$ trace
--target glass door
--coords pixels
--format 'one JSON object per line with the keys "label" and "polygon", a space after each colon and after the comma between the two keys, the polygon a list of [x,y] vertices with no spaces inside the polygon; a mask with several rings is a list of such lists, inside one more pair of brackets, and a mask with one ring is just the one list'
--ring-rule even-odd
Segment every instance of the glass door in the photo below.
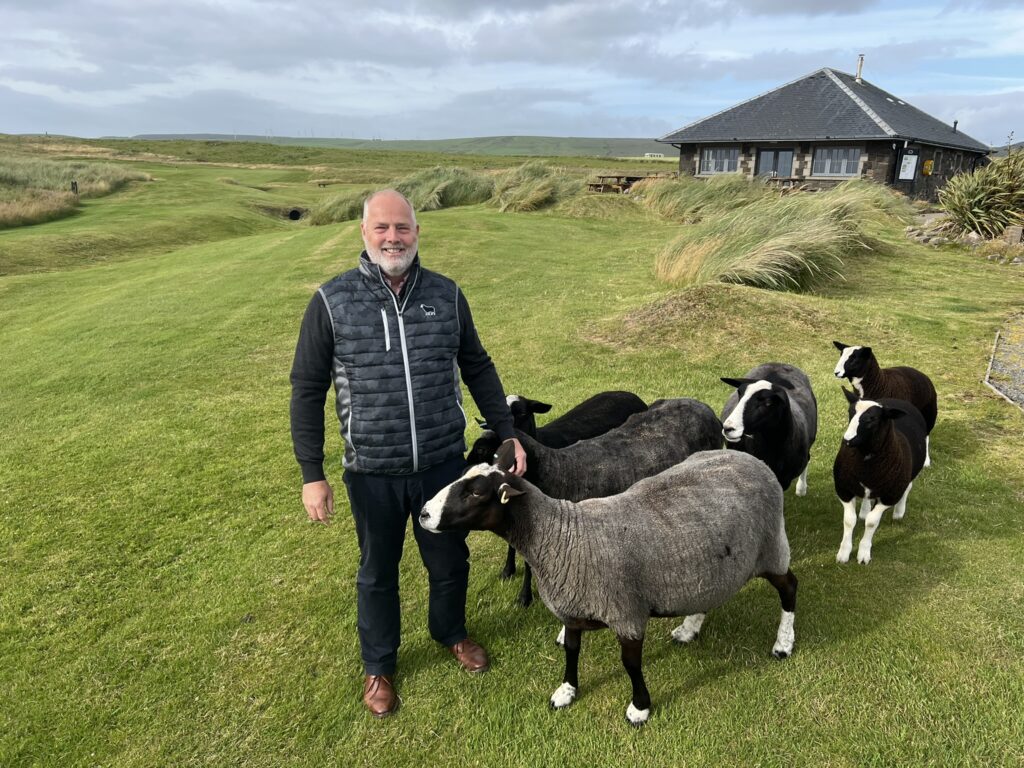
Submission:
{"label": "glass door", "polygon": [[792,175],[793,149],[761,149],[758,154],[757,171],[757,176],[780,177],[788,177]]}

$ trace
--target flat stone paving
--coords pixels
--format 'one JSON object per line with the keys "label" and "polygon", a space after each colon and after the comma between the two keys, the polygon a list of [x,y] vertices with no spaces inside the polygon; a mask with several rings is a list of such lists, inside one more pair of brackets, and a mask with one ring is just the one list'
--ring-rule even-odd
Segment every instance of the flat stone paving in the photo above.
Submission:
{"label": "flat stone paving", "polygon": [[1009,319],[1001,331],[994,352],[988,382],[1018,405],[1024,408],[1024,315],[1019,315]]}

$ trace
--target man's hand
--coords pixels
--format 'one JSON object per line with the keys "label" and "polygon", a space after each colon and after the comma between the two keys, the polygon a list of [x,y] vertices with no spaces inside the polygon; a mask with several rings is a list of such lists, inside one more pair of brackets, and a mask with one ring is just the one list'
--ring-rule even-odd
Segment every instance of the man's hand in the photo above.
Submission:
{"label": "man's hand", "polygon": [[515,464],[510,470],[512,474],[521,477],[525,475],[527,466],[527,456],[520,442],[517,438],[510,438],[515,448]]}
{"label": "man's hand", "polygon": [[328,523],[334,512],[334,499],[332,486],[325,480],[304,483],[302,490],[302,501],[310,520],[314,522]]}

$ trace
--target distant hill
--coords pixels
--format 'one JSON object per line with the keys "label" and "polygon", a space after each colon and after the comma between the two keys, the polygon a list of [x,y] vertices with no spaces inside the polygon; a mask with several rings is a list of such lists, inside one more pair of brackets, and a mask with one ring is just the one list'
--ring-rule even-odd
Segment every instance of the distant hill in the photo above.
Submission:
{"label": "distant hill", "polygon": [[507,136],[435,140],[388,140],[329,138],[273,137],[224,134],[143,134],[131,138],[143,140],[233,141],[271,143],[276,145],[324,147],[349,149],[432,152],[459,154],[522,156],[540,156],[641,157],[646,153],[663,153],[669,158],[677,156],[675,150],[670,146],[658,143],[651,139],[565,137]]}
{"label": "distant hill", "polygon": [[[993,155],[997,157],[1002,157],[1008,155],[1007,147],[1005,144],[1001,146],[993,146]],[[1014,153],[1020,152],[1024,152],[1024,141],[1011,144],[1010,147]]]}

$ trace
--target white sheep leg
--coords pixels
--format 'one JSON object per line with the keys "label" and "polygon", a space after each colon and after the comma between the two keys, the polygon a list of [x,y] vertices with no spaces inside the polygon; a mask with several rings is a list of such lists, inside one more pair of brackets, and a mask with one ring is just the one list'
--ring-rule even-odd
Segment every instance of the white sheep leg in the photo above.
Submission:
{"label": "white sheep leg", "polygon": [[864,496],[861,503],[859,514],[859,518],[862,520],[866,519],[867,516],[871,509],[871,501],[870,497],[869,492],[866,492],[867,495]]}
{"label": "white sheep leg", "polygon": [[798,479],[795,492],[797,496],[804,497],[807,493],[807,477],[809,465],[808,461]]}
{"label": "white sheep leg", "polygon": [[685,644],[690,642],[698,635],[707,614],[694,614],[688,616],[684,619],[683,623],[672,630],[671,635],[674,641],[681,644]]}
{"label": "white sheep leg", "polygon": [[783,610],[777,633],[777,638],[772,650],[774,656],[781,659],[786,658],[792,654],[795,641],[794,621],[796,612],[792,612]]}
{"label": "white sheep leg", "polygon": [[575,700],[577,693],[577,688],[569,683],[564,683],[551,695],[550,702],[553,709],[561,709],[567,707]]}
{"label": "white sheep leg", "polygon": [[896,505],[893,512],[893,520],[901,520],[905,513],[907,499],[913,484],[912,481],[908,486],[902,497]]}
{"label": "white sheep leg", "polygon": [[872,509],[865,521],[865,530],[859,545],[857,558],[859,563],[864,564],[868,564],[871,559],[871,549],[873,536],[880,522],[883,512],[890,507],[884,504],[879,501]]}
{"label": "white sheep leg", "polygon": [[926,436],[926,455],[923,467],[931,467],[930,452],[930,436]]}
{"label": "white sheep leg", "polygon": [[555,641],[558,646],[564,647],[565,643],[565,637],[566,629],[563,624]]}
{"label": "white sheep leg", "polygon": [[852,549],[852,542],[853,532],[857,522],[856,503],[856,496],[847,502],[842,502],[844,516],[843,514],[844,531],[839,550],[836,556],[837,563],[847,563]]}

